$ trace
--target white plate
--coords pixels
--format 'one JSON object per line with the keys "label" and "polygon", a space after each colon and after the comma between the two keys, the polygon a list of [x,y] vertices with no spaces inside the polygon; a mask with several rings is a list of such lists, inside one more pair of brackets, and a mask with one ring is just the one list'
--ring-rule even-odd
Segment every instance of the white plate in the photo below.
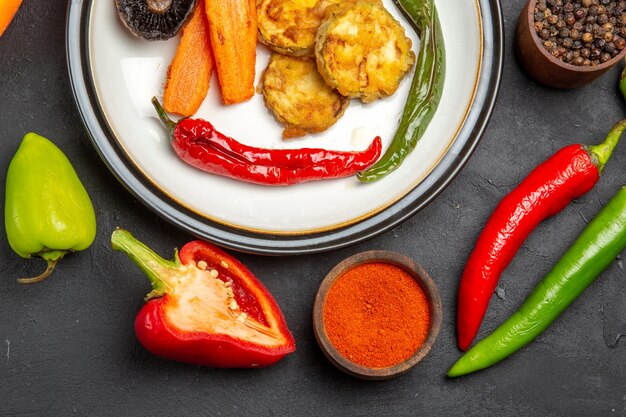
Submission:
{"label": "white plate", "polygon": [[[350,243],[387,228],[422,206],[446,185],[471,153],[489,116],[498,85],[502,59],[500,10],[497,1],[436,1],[445,40],[447,68],[443,96],[437,112],[422,139],[400,168],[380,181],[361,185],[355,178],[319,181],[286,187],[265,187],[211,175],[186,165],[172,152],[167,133],[160,124],[150,103],[153,94],[161,98],[166,72],[178,42],[177,38],[164,42],[149,42],[132,37],[120,23],[112,0],[72,1],[68,17],[68,53],[72,80],[79,108],[96,146],[113,171],[141,199],[169,219],[195,233],[227,246],[248,250],[260,251],[241,242],[237,235],[245,236],[244,240],[272,236],[292,243],[313,236],[331,238],[354,226],[378,218],[373,225],[361,227]],[[393,97],[365,105],[354,99],[337,125],[322,133],[287,141],[281,139],[282,127],[265,107],[261,95],[256,95],[248,102],[225,107],[220,103],[219,86],[214,75],[208,95],[195,117],[208,119],[222,132],[250,145],[271,148],[317,147],[342,150],[361,150],[369,145],[374,136],[380,135],[386,148],[394,134],[408,93],[412,76],[407,76]],[[404,26],[417,55],[419,41],[410,25],[391,0],[384,0],[385,6]],[[257,83],[269,57],[268,49],[260,44],[257,49]],[[143,198],[135,183],[139,183],[170,207],[159,208],[148,198]],[[215,235],[213,228],[235,236],[232,242]],[[445,162],[446,169],[434,178],[433,170]],[[103,148],[116,146],[114,158]],[[127,168],[121,170],[114,159],[121,159]],[[125,170],[134,171],[132,179],[127,178]],[[427,178],[432,182],[425,190],[422,186]],[[194,226],[189,225],[186,216],[194,219]]]}

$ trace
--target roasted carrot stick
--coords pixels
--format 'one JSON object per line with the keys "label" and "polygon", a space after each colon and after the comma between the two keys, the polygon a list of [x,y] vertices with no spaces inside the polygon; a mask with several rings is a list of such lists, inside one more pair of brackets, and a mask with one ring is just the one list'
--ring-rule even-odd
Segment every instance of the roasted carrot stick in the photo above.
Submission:
{"label": "roasted carrot stick", "polygon": [[206,11],[209,23],[210,34],[221,91],[223,104],[238,103],[247,100],[253,96],[255,71],[257,34],[256,0],[206,0]]}
{"label": "roasted carrot stick", "polygon": [[174,57],[170,66],[163,99],[165,108],[168,112],[175,113],[185,116],[190,116],[197,112],[209,89],[211,75],[213,67],[213,58],[205,9],[204,0],[200,0],[190,20],[183,29],[182,36]]}
{"label": "roasted carrot stick", "polygon": [[23,0],[2,0],[0,3],[0,37],[8,26],[21,4]]}

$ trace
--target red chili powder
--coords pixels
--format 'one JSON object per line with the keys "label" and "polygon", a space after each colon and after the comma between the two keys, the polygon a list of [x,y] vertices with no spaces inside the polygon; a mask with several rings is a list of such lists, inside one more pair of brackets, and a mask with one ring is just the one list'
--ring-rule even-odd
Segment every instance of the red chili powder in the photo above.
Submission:
{"label": "red chili powder", "polygon": [[369,367],[380,368],[399,364],[414,354],[426,339],[430,324],[430,310],[427,297],[423,289],[408,272],[397,266],[386,263],[377,262],[363,264],[348,271],[338,278],[329,290],[323,311],[324,326],[330,341],[341,354],[352,362]]}

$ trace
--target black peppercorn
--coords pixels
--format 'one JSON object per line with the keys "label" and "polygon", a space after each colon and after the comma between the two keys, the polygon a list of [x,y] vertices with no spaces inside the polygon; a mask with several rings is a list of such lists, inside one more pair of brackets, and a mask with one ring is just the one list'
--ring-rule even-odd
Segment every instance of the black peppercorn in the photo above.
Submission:
{"label": "black peppercorn", "polygon": [[575,20],[580,20],[584,18],[586,16],[586,12],[585,9],[578,9],[574,11],[574,17],[577,19]]}
{"label": "black peppercorn", "polygon": [[571,38],[564,38],[562,42],[562,46],[568,49],[571,49],[573,45],[573,42]]}
{"label": "black peppercorn", "polygon": [[583,26],[582,22],[576,22],[575,24],[574,22],[573,29],[579,30],[577,31],[581,31],[583,30]]}
{"label": "black peppercorn", "polygon": [[582,57],[577,57],[572,61],[573,65],[580,66],[583,64],[584,60]]}
{"label": "black peppercorn", "polygon": [[605,47],[605,49],[607,52],[612,54],[612,53],[617,51],[617,48],[616,48],[614,43],[613,42],[609,42]]}
{"label": "black peppercorn", "polygon": [[603,63],[604,63],[610,60],[611,59],[611,55],[608,53],[603,53],[600,58],[600,62]]}
{"label": "black peppercorn", "polygon": [[570,62],[574,59],[573,54],[573,52],[569,51],[563,56],[563,60],[566,62]]}
{"label": "black peppercorn", "polygon": [[573,12],[574,8],[574,5],[570,2],[568,3],[566,3],[563,7],[563,11],[566,13]]}
{"label": "black peppercorn", "polygon": [[576,41],[574,41],[573,44],[572,49],[580,49],[582,46],[582,42],[578,40]]}
{"label": "black peppercorn", "polygon": [[607,42],[603,39],[596,39],[594,43],[597,48],[602,49],[605,47]]}
{"label": "black peppercorn", "polygon": [[535,21],[534,25],[535,31],[539,34],[543,28],[543,23],[540,21]]}
{"label": "black peppercorn", "polygon": [[550,23],[552,25],[556,24],[558,21],[558,16],[553,14],[548,17],[547,18],[548,23]]}
{"label": "black peppercorn", "polygon": [[590,49],[586,48],[582,48],[580,51],[580,56],[584,58],[589,58],[591,54],[591,53]]}
{"label": "black peppercorn", "polygon": [[609,21],[609,18],[607,14],[603,13],[598,16],[597,23],[601,25],[603,25]]}
{"label": "black peppercorn", "polygon": [[626,48],[626,42],[623,38],[619,37],[616,37],[613,42],[615,45],[616,49],[620,50],[624,49],[625,46]]}
{"label": "black peppercorn", "polygon": [[585,66],[589,66],[591,65],[591,61],[588,59],[586,59],[584,60],[582,65]]}
{"label": "black peppercorn", "polygon": [[598,59],[599,59],[601,55],[601,51],[597,48],[593,48],[590,53],[589,58],[593,60]]}
{"label": "black peppercorn", "polygon": [[549,31],[546,29],[542,29],[539,34],[540,37],[545,40],[548,39],[549,35]]}

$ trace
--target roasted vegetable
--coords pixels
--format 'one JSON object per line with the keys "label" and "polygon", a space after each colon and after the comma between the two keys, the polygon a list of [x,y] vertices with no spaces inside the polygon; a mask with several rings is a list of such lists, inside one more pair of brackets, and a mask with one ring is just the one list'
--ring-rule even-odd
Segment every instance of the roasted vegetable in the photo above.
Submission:
{"label": "roasted vegetable", "polygon": [[314,61],[300,59],[274,53],[271,57],[268,66],[263,74],[260,87],[267,107],[274,112],[277,119],[286,125],[282,138],[291,138],[325,130],[336,122],[343,114],[349,103],[349,99],[328,86],[318,72]]}
{"label": "roasted vegetable", "polygon": [[401,81],[415,61],[415,54],[411,50],[412,42],[405,34],[404,29],[379,2],[359,1],[354,3],[348,2],[329,7],[325,18],[319,28],[316,36],[315,55],[319,71],[327,83],[345,96],[359,98],[364,102],[370,102],[379,98],[393,94],[397,89]]}
{"label": "roasted vegetable", "polygon": [[222,102],[226,104],[234,104],[250,99],[254,94],[254,87],[257,35],[257,24],[255,0],[230,0],[226,2],[215,0],[207,0],[206,5],[206,11],[209,23],[210,36],[221,90]]}
{"label": "roasted vegetable", "polygon": [[202,103],[209,89],[211,75],[213,67],[213,59],[204,4],[205,0],[199,0],[193,15],[188,24],[184,27],[181,39],[169,69],[163,99],[163,106],[168,112],[175,113],[185,116],[191,116],[196,112]]}
{"label": "roasted vegetable", "polygon": [[191,16],[196,4],[196,0],[115,0],[117,7],[119,17],[128,30],[134,35],[149,40],[166,40],[175,36]]}
{"label": "roasted vegetable", "polygon": [[159,104],[157,99],[153,97],[152,102],[164,126],[170,131],[173,149],[182,161],[203,171],[248,182],[270,186],[283,186],[316,180],[348,177],[370,165],[380,156],[382,145],[380,137],[376,137],[370,146],[365,150],[356,152],[306,148],[292,149],[276,149],[258,148],[245,145],[219,132],[207,121],[200,119],[183,118],[177,122],[171,120]]}
{"label": "roasted vegetable", "polygon": [[28,133],[24,138],[9,166],[6,179],[5,222],[7,238],[12,249],[23,258],[39,257],[46,261],[48,265],[45,271],[37,277],[17,279],[19,283],[27,284],[42,281],[52,273],[57,262],[70,252],[84,250],[90,246],[96,236],[96,223],[94,210],[90,198],[70,162],[60,149],[47,139],[34,133]]}
{"label": "roasted vegetable", "polygon": [[314,46],[317,30],[325,14],[326,8],[330,5],[340,3],[342,0],[257,0],[257,6],[259,41],[265,44],[278,53],[301,57],[306,56],[314,57]]}
{"label": "roasted vegetable", "polygon": [[135,238],[126,230],[118,229],[113,232],[111,239],[113,249],[124,253],[140,267],[152,283],[152,290],[145,298],[146,302],[135,319],[135,332],[142,345],[155,355],[174,360],[203,366],[248,368],[269,366],[295,350],[295,343],[277,303],[258,279],[239,261],[211,244],[201,241],[192,241],[183,246],[180,252],[175,251],[173,260],[165,260]]}

